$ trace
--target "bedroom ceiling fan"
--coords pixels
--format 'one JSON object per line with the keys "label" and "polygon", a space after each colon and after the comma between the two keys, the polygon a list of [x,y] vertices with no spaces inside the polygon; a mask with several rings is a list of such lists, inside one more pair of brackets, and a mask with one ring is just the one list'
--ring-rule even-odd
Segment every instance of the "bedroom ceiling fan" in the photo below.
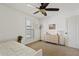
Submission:
{"label": "bedroom ceiling fan", "polygon": [[39,10],[35,12],[32,14],[36,14],[40,12],[45,16],[47,16],[46,10],[47,11],[59,11],[59,8],[45,8],[50,4],[48,3],[41,3],[41,6],[39,7],[35,7]]}

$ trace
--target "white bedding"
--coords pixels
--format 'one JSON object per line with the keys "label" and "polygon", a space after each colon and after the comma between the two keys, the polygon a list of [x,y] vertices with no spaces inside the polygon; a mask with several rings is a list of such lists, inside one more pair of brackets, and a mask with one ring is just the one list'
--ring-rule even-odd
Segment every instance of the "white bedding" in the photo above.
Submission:
{"label": "white bedding", "polygon": [[3,56],[31,56],[35,55],[36,51],[29,47],[25,46],[24,45],[19,43],[15,41],[9,41],[1,43],[0,44],[0,55]]}

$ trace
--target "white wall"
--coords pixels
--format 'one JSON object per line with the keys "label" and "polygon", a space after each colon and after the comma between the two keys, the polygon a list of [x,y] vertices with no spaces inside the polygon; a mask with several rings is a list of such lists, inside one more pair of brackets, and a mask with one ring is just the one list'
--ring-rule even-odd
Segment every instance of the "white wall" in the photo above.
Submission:
{"label": "white wall", "polygon": [[73,11],[68,14],[67,13],[66,19],[67,29],[68,35],[68,39],[66,41],[66,45],[70,47],[77,48],[79,48],[79,10],[75,10],[77,11]]}
{"label": "white wall", "polygon": [[[44,19],[41,19],[41,24],[42,24],[42,32],[41,32],[42,33],[41,36],[42,36],[42,40],[44,40],[46,32],[48,32],[49,30],[48,26],[49,24],[56,24],[56,31],[64,31],[64,32],[68,32],[68,35],[66,36],[65,42],[66,46],[69,46],[69,47],[79,48],[79,10],[71,11],[70,12],[65,12],[66,13],[60,14],[58,16],[48,17]],[[74,25],[75,24],[75,26],[71,28],[69,27],[70,28],[70,31],[68,31],[67,26],[68,24],[67,24],[67,20],[70,20],[69,22]],[[76,30],[72,30],[72,28]],[[63,16],[62,16],[63,15]],[[72,20],[71,19],[72,19]],[[74,20],[74,21],[73,21]],[[76,28],[76,29],[75,28]],[[72,32],[71,32],[72,31]],[[74,33],[73,33],[74,32]]]}
{"label": "white wall", "polygon": [[[42,39],[44,39],[44,34],[45,36],[46,32],[52,31],[50,29],[49,31],[49,24],[56,24],[56,28],[55,32],[57,33],[57,31],[65,31],[65,25],[66,27],[65,23],[65,19],[63,17],[59,17],[55,16],[57,17],[45,18],[47,19],[42,19],[41,23],[42,25],[42,37],[43,35]],[[52,32],[52,33],[53,33],[54,32]]]}
{"label": "white wall", "polygon": [[72,16],[68,18],[67,19],[67,23],[68,27],[67,25],[68,31],[68,35],[69,39],[68,37],[66,45],[71,47],[78,48],[79,48],[79,15],[75,15],[73,16]]}
{"label": "white wall", "polygon": [[14,39],[19,35],[24,35],[24,31],[25,29],[24,27],[25,23],[24,25],[25,19],[25,15],[20,13],[16,11],[11,10],[11,9],[4,6],[0,5],[0,41],[3,40]]}
{"label": "white wall", "polygon": [[[0,41],[9,40],[9,39],[12,40],[12,39],[15,40],[16,39],[18,35],[22,35],[24,38],[25,40],[25,18],[26,16],[32,19],[33,18],[33,21],[35,19],[35,22],[37,20],[38,23],[38,19],[36,19],[32,17],[19,11],[11,9],[11,8],[3,6],[4,5],[0,5]],[[35,34],[37,37],[39,36]],[[39,34],[38,31],[37,34]]]}

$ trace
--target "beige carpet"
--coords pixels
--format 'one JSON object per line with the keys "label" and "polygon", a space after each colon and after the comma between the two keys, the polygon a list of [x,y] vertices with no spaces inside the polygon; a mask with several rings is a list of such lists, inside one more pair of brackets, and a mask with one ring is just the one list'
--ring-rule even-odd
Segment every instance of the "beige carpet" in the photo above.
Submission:
{"label": "beige carpet", "polygon": [[43,50],[43,55],[46,56],[79,56],[79,50],[77,49],[72,48],[68,47],[61,46],[48,43],[41,41],[36,42],[31,44],[26,45],[36,50],[38,50],[42,48]]}

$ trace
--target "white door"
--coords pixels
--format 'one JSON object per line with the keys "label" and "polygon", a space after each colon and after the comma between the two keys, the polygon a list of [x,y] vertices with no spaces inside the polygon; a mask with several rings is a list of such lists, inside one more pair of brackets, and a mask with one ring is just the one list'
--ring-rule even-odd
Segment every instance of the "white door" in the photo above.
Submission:
{"label": "white door", "polygon": [[24,38],[22,42],[24,43],[22,44],[28,44],[36,41],[39,40],[40,36],[40,32],[39,27],[40,23],[39,25],[39,20],[37,19],[32,18],[27,16],[25,19],[25,40]]}
{"label": "white door", "polygon": [[25,28],[25,34],[26,42],[29,43],[34,40],[34,31],[33,20],[29,19],[26,19]]}
{"label": "white door", "polygon": [[32,17],[26,16],[25,19],[25,34],[24,32],[25,37],[22,41],[23,44],[27,44],[33,41],[34,39],[34,25],[33,21],[35,21],[30,18]]}
{"label": "white door", "polygon": [[79,48],[79,16],[77,15],[78,16],[73,16],[68,18],[67,21],[67,27],[68,35],[67,44],[66,45],[71,47],[78,48]]}

